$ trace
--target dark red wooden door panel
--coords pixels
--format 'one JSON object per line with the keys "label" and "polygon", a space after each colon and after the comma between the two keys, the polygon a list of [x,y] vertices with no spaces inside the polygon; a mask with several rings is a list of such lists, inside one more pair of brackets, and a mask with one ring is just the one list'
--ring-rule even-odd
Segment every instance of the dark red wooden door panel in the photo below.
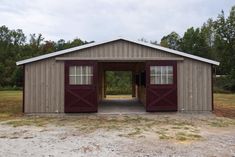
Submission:
{"label": "dark red wooden door panel", "polygon": [[[158,61],[148,61],[146,64],[146,111],[150,112],[159,111],[177,111],[177,62],[175,61],[165,61],[162,60]],[[150,77],[150,67],[152,66],[172,66],[173,68],[173,82],[170,84],[151,84]]]}
{"label": "dark red wooden door panel", "polygon": [[[91,112],[97,112],[98,105],[97,94],[97,62],[93,61],[65,61],[65,113],[72,113]],[[93,77],[91,82],[93,82],[91,84],[79,85],[71,85],[69,81],[69,67],[72,66],[91,66],[93,69]]]}

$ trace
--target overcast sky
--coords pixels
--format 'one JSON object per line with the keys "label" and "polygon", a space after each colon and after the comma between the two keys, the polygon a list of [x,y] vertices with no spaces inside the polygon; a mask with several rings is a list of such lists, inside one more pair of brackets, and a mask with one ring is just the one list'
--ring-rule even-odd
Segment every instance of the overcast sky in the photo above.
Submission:
{"label": "overcast sky", "polygon": [[156,40],[159,42],[162,37],[174,31],[182,35],[186,29],[192,26],[197,27],[202,25],[209,18],[215,19],[220,12],[224,10],[226,15],[228,14],[232,6],[235,5],[234,0],[0,0],[0,26],[5,25],[12,29],[22,29],[27,36],[31,33],[42,33],[46,40],[57,40],[61,39],[70,40],[77,37],[89,41],[93,40],[97,41],[101,41],[113,38],[114,37],[124,37],[136,40],[143,37],[149,40]]}

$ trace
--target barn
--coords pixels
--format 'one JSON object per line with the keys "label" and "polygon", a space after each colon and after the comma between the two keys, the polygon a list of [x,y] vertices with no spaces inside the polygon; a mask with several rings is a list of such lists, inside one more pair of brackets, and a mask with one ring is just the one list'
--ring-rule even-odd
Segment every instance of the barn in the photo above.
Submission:
{"label": "barn", "polygon": [[105,86],[105,79],[104,75],[107,70],[132,71],[132,96],[136,98],[143,106],[146,112],[166,111],[183,112],[209,112],[213,110],[213,94],[212,67],[220,64],[218,62],[186,53],[147,43],[123,38],[117,38],[108,41],[96,43],[92,43],[39,56],[16,62],[17,66],[23,66],[24,72],[23,109],[23,113],[72,113],[95,112],[99,112],[99,106],[106,97]]}

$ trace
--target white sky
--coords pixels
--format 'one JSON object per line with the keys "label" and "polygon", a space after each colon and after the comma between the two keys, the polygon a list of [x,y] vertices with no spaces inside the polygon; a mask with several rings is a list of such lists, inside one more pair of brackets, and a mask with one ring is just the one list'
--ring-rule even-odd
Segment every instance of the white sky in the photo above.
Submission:
{"label": "white sky", "polygon": [[100,41],[120,36],[136,40],[143,37],[148,40],[156,40],[159,42],[162,37],[173,31],[175,31],[181,35],[191,26],[196,27],[200,26],[210,18],[215,19],[220,12],[224,10],[226,15],[228,14],[231,8],[235,4],[235,0],[0,0],[0,26],[5,25],[11,29],[22,29],[27,36],[31,33],[41,33],[46,40],[54,40],[56,41],[60,39],[71,40],[77,37],[89,41],[93,40]]}

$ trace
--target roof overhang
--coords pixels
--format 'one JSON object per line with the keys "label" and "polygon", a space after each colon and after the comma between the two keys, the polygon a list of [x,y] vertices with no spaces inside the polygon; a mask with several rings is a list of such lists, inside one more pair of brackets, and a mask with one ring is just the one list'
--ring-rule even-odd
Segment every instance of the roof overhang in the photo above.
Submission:
{"label": "roof overhang", "polygon": [[160,50],[177,55],[189,58],[207,63],[215,65],[219,65],[220,63],[216,61],[208,59],[190,54],[167,48],[157,45],[152,44],[139,41],[132,40],[124,38],[116,38],[114,39],[101,42],[96,42],[84,45],[71,48],[55,52],[39,56],[23,60],[16,62],[16,65],[21,65],[26,64],[37,61],[53,57],[58,56],[72,52],[95,46],[101,45],[107,43],[119,40],[123,40],[127,41],[141,45],[149,47],[155,49]]}

